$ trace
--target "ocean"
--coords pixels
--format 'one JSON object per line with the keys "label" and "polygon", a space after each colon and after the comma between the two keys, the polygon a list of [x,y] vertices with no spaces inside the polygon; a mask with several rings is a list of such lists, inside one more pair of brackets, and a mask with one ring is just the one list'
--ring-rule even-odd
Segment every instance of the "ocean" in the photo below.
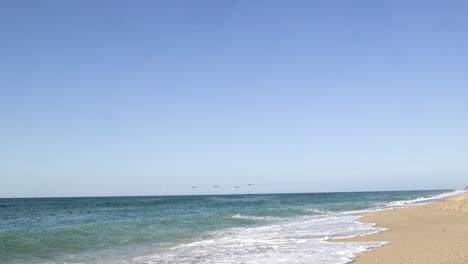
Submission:
{"label": "ocean", "polygon": [[452,190],[432,190],[428,191],[407,191],[285,194],[233,195],[119,197],[51,198],[0,199],[0,263],[101,263],[105,264],[156,263],[311,263],[315,264],[328,263],[336,264],[350,263],[357,253],[383,245],[385,241],[369,243],[335,243],[325,242],[329,238],[357,236],[385,230],[356,221],[366,212],[436,201],[453,194]]}

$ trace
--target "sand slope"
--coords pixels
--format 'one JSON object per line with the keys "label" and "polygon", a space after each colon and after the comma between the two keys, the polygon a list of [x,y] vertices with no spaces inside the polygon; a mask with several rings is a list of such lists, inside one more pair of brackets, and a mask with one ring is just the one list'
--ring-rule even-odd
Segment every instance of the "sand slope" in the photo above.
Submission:
{"label": "sand slope", "polygon": [[459,263],[468,264],[468,193],[464,193],[441,202],[428,205],[375,212],[364,216],[360,221],[376,223],[378,227],[387,227],[389,231],[361,237],[337,240],[331,240],[336,242],[343,241],[349,242],[374,241],[391,241],[389,245],[377,248],[372,251],[362,253],[354,263],[358,264],[377,263],[384,264],[388,263],[395,264],[429,264],[434,263],[455,264]]}

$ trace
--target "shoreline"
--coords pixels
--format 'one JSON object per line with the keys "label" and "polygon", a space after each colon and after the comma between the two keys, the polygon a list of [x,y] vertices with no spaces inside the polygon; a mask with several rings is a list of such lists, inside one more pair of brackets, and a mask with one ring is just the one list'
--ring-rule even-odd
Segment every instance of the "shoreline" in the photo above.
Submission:
{"label": "shoreline", "polygon": [[381,242],[386,241],[390,243],[359,254],[353,263],[360,264],[380,263],[385,264],[404,263],[421,264],[440,263],[447,264],[468,263],[468,191],[437,202],[421,205],[417,205],[401,208],[384,210],[365,214],[359,221],[365,223],[376,223],[375,227],[389,229],[386,231],[357,237],[334,239],[328,240],[328,242]]}

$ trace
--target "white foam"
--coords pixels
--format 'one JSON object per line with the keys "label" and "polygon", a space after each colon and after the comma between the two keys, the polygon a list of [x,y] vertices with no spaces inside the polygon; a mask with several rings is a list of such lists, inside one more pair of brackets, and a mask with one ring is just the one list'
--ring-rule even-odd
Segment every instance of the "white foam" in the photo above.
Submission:
{"label": "white foam", "polygon": [[376,228],[371,224],[357,222],[359,215],[336,215],[332,217],[322,216],[305,217],[301,219],[280,224],[273,224],[256,228],[233,229],[215,234],[210,238],[163,249],[158,249],[154,254],[136,257],[126,262],[127,263],[248,263],[312,263],[316,264],[327,263],[348,263],[352,261],[356,254],[386,244],[386,242],[358,243],[330,243],[325,240],[331,237],[337,237],[356,236],[383,231],[384,229]]}
{"label": "white foam", "polygon": [[[384,241],[378,242],[358,242],[346,243],[326,242],[330,238],[355,237],[385,231],[385,228],[376,228],[375,224],[363,223],[357,221],[364,213],[398,207],[403,207],[416,204],[434,202],[462,192],[458,191],[429,198],[420,198],[409,201],[402,201],[390,203],[383,207],[371,210],[350,211],[339,213],[333,213],[329,212],[325,215],[307,216],[295,220],[251,228],[235,228],[211,234],[208,238],[193,242],[180,244],[172,247],[160,248],[148,255],[135,257],[124,261],[112,263],[143,263],[147,264],[166,263],[244,263],[248,264],[263,263],[285,263],[342,264],[351,263],[357,254],[389,243]],[[254,219],[250,216],[234,215],[233,218],[239,218]]]}
{"label": "white foam", "polygon": [[270,216],[249,216],[238,214],[234,214],[236,215],[232,215],[231,218],[238,219],[250,220],[261,221],[272,221],[284,219],[285,218]]}
{"label": "white foam", "polygon": [[303,208],[305,209],[301,209],[305,212],[310,212],[318,214],[328,214],[332,213],[331,211],[323,210],[324,209],[310,208]]}
{"label": "white foam", "polygon": [[453,196],[466,192],[462,190],[458,190],[451,192],[442,194],[430,197],[421,197],[411,200],[406,200],[391,202],[386,205],[394,208],[399,207],[404,207],[419,204],[426,204],[436,202],[447,198]]}

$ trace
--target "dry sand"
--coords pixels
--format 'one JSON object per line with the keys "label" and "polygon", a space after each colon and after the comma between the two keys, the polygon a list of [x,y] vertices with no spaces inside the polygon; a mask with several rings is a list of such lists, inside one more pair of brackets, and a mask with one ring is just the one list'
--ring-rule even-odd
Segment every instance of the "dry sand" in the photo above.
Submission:
{"label": "dry sand", "polygon": [[377,263],[382,264],[430,264],[434,263],[455,264],[461,263],[468,264],[468,193],[464,193],[433,204],[405,208],[381,211],[368,214],[358,221],[362,222],[377,223],[377,227],[384,227],[390,229],[388,231],[366,236],[344,239],[334,240],[330,242],[357,242],[380,241],[390,241],[388,245],[376,248],[372,251],[361,253],[354,263],[359,264]]}

